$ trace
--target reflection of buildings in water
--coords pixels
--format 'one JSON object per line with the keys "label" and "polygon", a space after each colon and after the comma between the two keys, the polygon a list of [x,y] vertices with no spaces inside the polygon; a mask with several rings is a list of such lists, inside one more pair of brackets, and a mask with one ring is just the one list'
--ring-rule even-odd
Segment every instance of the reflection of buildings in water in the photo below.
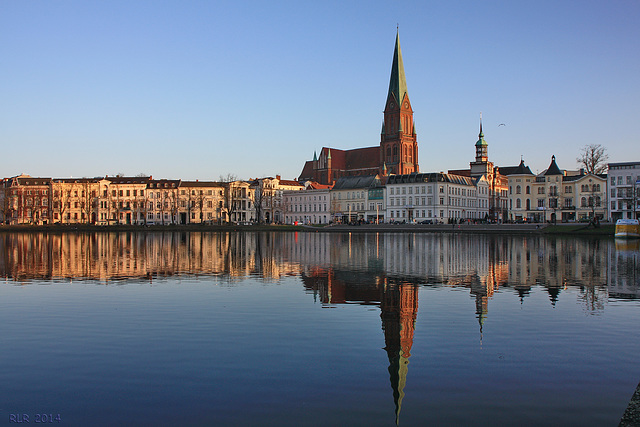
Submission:
{"label": "reflection of buildings in water", "polygon": [[[503,286],[512,286],[518,293],[522,301],[523,297],[527,295],[532,287],[541,286],[548,292],[551,305],[556,303],[562,290],[568,286],[579,287],[585,296],[584,299],[587,309],[598,310],[602,303],[607,297],[601,288],[606,282],[606,248],[602,245],[608,245],[608,241],[600,239],[552,238],[542,238],[537,237],[513,237],[504,239],[507,264],[509,269],[508,283]],[[599,300],[596,304],[594,298]]]}
{"label": "reflection of buildings in water", "polygon": [[409,358],[411,354],[418,308],[418,288],[415,283],[387,278],[386,276],[360,270],[347,270],[327,269],[316,267],[307,270],[302,273],[302,279],[306,289],[319,297],[321,302],[325,304],[336,304],[357,303],[365,305],[379,305],[381,310],[381,318],[385,341],[385,350],[388,356],[390,381],[394,400],[396,423],[398,422],[407,378]]}
{"label": "reflection of buildings in water", "polygon": [[615,244],[609,247],[608,256],[608,287],[609,295],[621,298],[640,298],[640,240],[634,239],[615,239]]}
{"label": "reflection of buildings in water", "polygon": [[177,274],[196,274],[216,275],[230,279],[256,274],[266,279],[277,278],[283,275],[298,274],[299,266],[286,261],[282,255],[287,252],[287,243],[282,233],[199,233],[177,232],[110,232],[106,233],[0,233],[0,275],[16,280],[75,278],[105,281],[129,278],[149,279]]}
{"label": "reflection of buildings in water", "polygon": [[60,233],[0,233],[0,275],[17,279],[58,278],[89,278],[103,281],[126,278],[148,278],[168,276],[175,274],[211,274],[231,281],[251,275],[271,280],[319,267],[336,269],[338,276],[346,271],[370,271],[376,275],[425,284],[469,287],[471,276],[484,291],[473,291],[473,295],[478,295],[478,312],[485,316],[487,301],[498,287],[513,288],[522,302],[532,288],[538,286],[545,288],[553,305],[566,286],[578,286],[584,294],[585,307],[597,310],[608,297],[601,288],[607,281],[618,295],[638,295],[637,257],[628,255],[638,251],[611,250],[611,243],[605,240],[547,238],[536,236],[505,236],[465,234],[392,233],[246,232],[152,232]]}

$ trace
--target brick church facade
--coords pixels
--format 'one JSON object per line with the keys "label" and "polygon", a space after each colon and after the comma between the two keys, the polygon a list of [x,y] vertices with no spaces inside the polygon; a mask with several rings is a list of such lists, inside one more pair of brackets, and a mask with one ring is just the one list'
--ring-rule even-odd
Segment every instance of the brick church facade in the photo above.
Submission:
{"label": "brick church facade", "polygon": [[390,79],[389,89],[384,111],[384,120],[382,125],[380,145],[376,146],[347,150],[323,147],[318,156],[315,152],[313,160],[306,161],[298,180],[301,182],[310,181],[331,185],[341,177],[352,176],[399,174],[408,174],[419,171],[418,160],[418,148],[412,109],[408,94],[398,33],[396,39]]}

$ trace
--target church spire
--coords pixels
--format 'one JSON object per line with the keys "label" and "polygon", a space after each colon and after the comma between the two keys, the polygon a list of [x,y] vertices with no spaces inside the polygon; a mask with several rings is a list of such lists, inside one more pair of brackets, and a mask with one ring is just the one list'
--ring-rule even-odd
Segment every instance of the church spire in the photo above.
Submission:
{"label": "church spire", "polygon": [[401,51],[399,39],[399,32],[397,31],[394,54],[393,58],[387,103],[388,106],[392,96],[397,104],[402,103],[404,97],[407,92],[407,88],[405,75]]}
{"label": "church spire", "polygon": [[389,173],[402,175],[419,172],[418,159],[418,149],[413,118],[413,112],[409,98],[399,38],[399,33],[397,31],[388,92],[384,113],[384,131],[381,136],[380,171],[385,161]]}
{"label": "church spire", "polygon": [[479,138],[475,145],[476,147],[476,162],[488,162],[488,145],[484,138],[482,126],[482,113],[480,113],[480,125]]}

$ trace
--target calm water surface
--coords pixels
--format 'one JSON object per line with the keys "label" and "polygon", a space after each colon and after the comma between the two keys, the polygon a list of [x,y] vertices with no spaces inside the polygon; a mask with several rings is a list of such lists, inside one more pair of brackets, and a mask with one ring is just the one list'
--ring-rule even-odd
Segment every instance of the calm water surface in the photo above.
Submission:
{"label": "calm water surface", "polygon": [[0,234],[0,425],[28,416],[30,422],[60,416],[60,425],[457,425],[617,425],[640,379],[640,250],[637,242],[484,235],[279,233],[178,233]]}

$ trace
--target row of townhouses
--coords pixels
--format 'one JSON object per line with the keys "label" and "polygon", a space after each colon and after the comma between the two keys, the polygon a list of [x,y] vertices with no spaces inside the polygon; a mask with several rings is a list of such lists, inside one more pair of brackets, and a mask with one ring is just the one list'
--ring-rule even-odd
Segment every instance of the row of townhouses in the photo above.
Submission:
{"label": "row of townhouses", "polygon": [[243,181],[221,182],[172,180],[143,177],[65,178],[44,178],[22,175],[1,180],[0,192],[0,220],[6,224],[94,224],[98,225],[121,224],[144,225],[245,223],[250,222],[280,222],[282,206],[279,197],[283,189],[304,188],[297,181],[280,181],[280,177]]}
{"label": "row of townhouses", "polygon": [[533,174],[523,160],[517,167],[505,168],[500,172],[506,179],[505,189],[497,191],[485,173],[475,177],[452,173],[415,173],[400,175],[374,175],[341,177],[332,185],[284,180],[280,176],[241,181],[226,182],[155,179],[151,177],[45,178],[23,175],[3,179],[0,194],[0,220],[6,224],[73,224],[84,223],[100,225],[117,224],[152,225],[187,224],[261,223],[318,224],[364,222],[413,222],[436,223],[486,220],[510,222],[568,222],[594,219],[611,220],[640,217],[640,162],[609,163],[608,174],[594,174],[560,169],[553,156],[550,166],[540,174]]}

